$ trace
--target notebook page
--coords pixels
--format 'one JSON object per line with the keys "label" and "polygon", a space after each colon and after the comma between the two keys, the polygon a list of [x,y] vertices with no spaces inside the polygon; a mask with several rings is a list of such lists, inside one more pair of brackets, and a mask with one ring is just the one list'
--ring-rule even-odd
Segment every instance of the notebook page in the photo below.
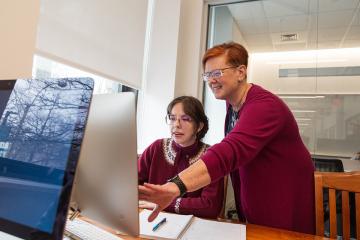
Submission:
{"label": "notebook page", "polygon": [[[145,238],[156,239],[178,239],[182,233],[187,227],[194,215],[181,215],[170,213],[161,212],[158,216],[154,221],[149,223],[147,219],[151,212],[152,211],[144,209],[139,215],[140,225],[140,236]],[[166,218],[166,222],[160,226],[157,230],[153,231],[153,227],[164,218]]]}
{"label": "notebook page", "polygon": [[192,240],[197,239],[216,240],[220,239],[233,240],[246,240],[246,225],[222,222],[207,220],[195,217],[191,224],[184,234],[181,238],[181,240]]}

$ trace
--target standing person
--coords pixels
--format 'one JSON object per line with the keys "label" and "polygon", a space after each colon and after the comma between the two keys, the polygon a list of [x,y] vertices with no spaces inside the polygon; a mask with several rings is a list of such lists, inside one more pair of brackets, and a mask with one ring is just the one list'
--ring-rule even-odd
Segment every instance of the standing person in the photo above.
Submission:
{"label": "standing person", "polygon": [[310,154],[302,142],[296,122],[292,114],[284,102],[275,95],[257,85],[247,83],[247,75],[248,53],[244,47],[233,42],[218,45],[207,50],[202,60],[204,71],[203,78],[208,84],[216,98],[226,100],[227,108],[225,123],[226,136],[221,142],[209,148],[200,160],[179,174],[176,180],[163,185],[144,184],[144,186],[139,186],[140,198],[155,202],[158,206],[149,217],[150,222],[173,198],[184,192],[191,192],[212,182],[230,173],[232,180],[237,209],[240,219],[245,219],[250,223],[313,234],[315,230],[314,183],[314,168]]}
{"label": "standing person", "polygon": [[[170,127],[171,138],[166,138],[157,140],[148,147],[141,156],[139,160],[139,184],[146,182],[157,184],[163,184],[194,163],[204,154],[209,146],[201,141],[208,130],[208,119],[205,114],[201,103],[198,99],[188,96],[184,96],[173,99],[168,106],[166,120]],[[215,181],[208,186],[178,197],[172,201],[170,205],[164,210],[182,214],[192,214],[199,217],[210,218],[217,218],[222,208],[224,192],[224,182],[223,178],[219,178],[219,180]],[[146,202],[143,206],[140,203],[140,207],[151,208]]]}

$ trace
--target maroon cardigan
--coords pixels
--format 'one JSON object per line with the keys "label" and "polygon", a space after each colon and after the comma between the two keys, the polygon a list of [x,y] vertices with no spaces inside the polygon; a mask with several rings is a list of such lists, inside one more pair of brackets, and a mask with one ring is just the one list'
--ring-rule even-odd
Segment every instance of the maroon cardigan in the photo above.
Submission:
{"label": "maroon cardigan", "polygon": [[[138,162],[139,184],[143,184],[145,182],[156,184],[163,184],[167,182],[167,180],[173,177],[191,165],[189,164],[197,161],[206,150],[208,146],[201,142],[197,142],[191,146],[183,148],[170,139],[159,139],[150,145],[142,154]],[[223,178],[219,178],[218,180],[205,187],[194,192],[188,193],[182,198],[175,199],[168,208],[164,209],[167,211],[183,214],[192,214],[199,217],[210,218],[216,218],[219,214],[222,207],[224,192],[224,183]]]}
{"label": "maroon cardigan", "polygon": [[258,86],[253,84],[247,95],[246,100],[239,112],[239,119],[231,132],[219,143],[209,148],[202,158],[206,165],[213,182],[231,172],[237,209],[241,220],[243,216],[250,223],[286,229],[301,232],[313,234],[315,230],[314,185],[314,168],[310,154],[302,142],[296,122],[288,107],[278,97]]}

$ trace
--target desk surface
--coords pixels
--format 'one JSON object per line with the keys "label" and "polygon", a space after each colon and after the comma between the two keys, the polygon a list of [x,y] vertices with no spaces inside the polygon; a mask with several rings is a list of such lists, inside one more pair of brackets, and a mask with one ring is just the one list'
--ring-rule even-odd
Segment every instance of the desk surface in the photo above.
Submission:
{"label": "desk surface", "polygon": [[[246,240],[264,240],[262,239],[270,240],[306,240],[328,240],[332,238],[323,237],[307,234],[289,231],[281,229],[267,227],[258,225],[250,224],[246,224]],[[118,236],[126,240],[142,240],[145,238],[127,236],[118,234]],[[115,233],[114,231],[110,229],[100,225],[84,217],[80,217],[83,219],[101,227],[110,232]]]}
{"label": "desk surface", "polygon": [[356,171],[360,171],[360,160],[354,160],[346,159],[342,159],[344,170],[346,172]]}
{"label": "desk surface", "polygon": [[[294,239],[299,240],[327,240],[331,238],[322,237],[306,234],[288,231],[280,229],[271,228],[257,225],[249,224],[247,224],[247,228],[246,237],[247,240],[265,240],[263,239],[272,240],[290,240]],[[128,240],[135,240],[142,239],[144,238],[139,238],[120,235],[118,235],[122,238]]]}

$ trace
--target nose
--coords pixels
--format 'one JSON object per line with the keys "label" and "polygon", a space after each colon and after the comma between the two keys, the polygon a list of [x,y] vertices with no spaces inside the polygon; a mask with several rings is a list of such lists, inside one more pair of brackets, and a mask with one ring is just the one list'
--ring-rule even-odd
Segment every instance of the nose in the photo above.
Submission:
{"label": "nose", "polygon": [[213,77],[209,77],[207,82],[210,87],[212,86],[210,85],[217,82],[217,79]]}
{"label": "nose", "polygon": [[179,127],[180,125],[180,121],[181,119],[180,118],[176,118],[176,119],[173,124],[174,127]]}

